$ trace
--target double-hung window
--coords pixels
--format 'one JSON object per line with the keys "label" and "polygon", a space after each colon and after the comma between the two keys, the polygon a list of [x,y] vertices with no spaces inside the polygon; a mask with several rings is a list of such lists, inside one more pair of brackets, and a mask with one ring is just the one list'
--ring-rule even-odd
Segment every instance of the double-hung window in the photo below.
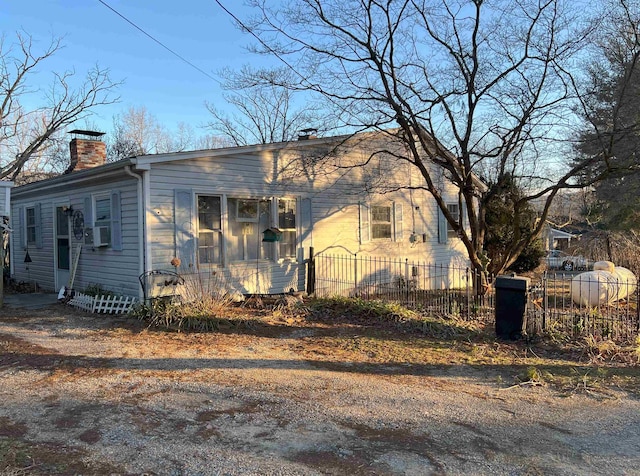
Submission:
{"label": "double-hung window", "polygon": [[[458,203],[447,203],[447,209],[454,219],[455,222],[459,222],[460,216],[460,209]],[[456,231],[447,220],[447,238],[455,238],[458,236]]]}
{"label": "double-hung window", "polygon": [[198,258],[200,264],[222,264],[222,221],[221,196],[214,196],[200,195],[197,197],[198,211]]}
{"label": "double-hung window", "polygon": [[279,259],[296,259],[296,201],[292,199],[278,199],[278,227],[282,234],[279,244]]}
{"label": "double-hung window", "polygon": [[36,231],[36,211],[35,207],[29,207],[25,209],[26,222],[25,224],[26,242],[27,245],[34,245],[36,242],[36,238],[37,234]]}
{"label": "double-hung window", "polygon": [[372,239],[390,240],[392,237],[392,207],[390,203],[389,205],[375,205],[371,206],[371,235]]}
{"label": "double-hung window", "polygon": [[370,206],[365,202],[359,202],[359,237],[360,243],[365,243],[372,240],[379,241],[393,241],[398,242],[402,241],[403,235],[403,221],[402,204],[396,201],[377,202]]}
{"label": "double-hung window", "polygon": [[119,251],[123,251],[121,195],[119,190],[114,190],[110,192],[98,194],[85,197],[84,206],[85,244],[94,246],[97,248],[108,248]]}
{"label": "double-hung window", "polygon": [[111,197],[107,195],[95,197],[95,227],[102,227],[107,230],[101,233],[100,240],[111,245],[111,238],[112,234],[111,225],[112,220],[111,213]]}

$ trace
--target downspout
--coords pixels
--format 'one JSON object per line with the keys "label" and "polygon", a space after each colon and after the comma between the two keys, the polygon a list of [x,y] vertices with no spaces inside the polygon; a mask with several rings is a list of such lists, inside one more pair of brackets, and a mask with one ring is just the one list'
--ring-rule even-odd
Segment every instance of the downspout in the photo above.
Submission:
{"label": "downspout", "polygon": [[[124,168],[125,173],[133,177],[137,180],[138,214],[138,232],[139,254],[140,257],[139,264],[138,276],[142,276],[146,271],[147,258],[145,245],[146,229],[146,223],[145,202],[143,194],[143,177],[146,171],[142,171],[143,176],[136,173],[132,172],[130,165],[126,165]],[[139,289],[139,297],[144,299],[144,289]]]}

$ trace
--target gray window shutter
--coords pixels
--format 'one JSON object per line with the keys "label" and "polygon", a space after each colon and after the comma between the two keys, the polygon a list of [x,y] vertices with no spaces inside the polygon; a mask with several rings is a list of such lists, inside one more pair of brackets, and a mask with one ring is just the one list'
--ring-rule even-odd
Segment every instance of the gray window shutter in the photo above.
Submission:
{"label": "gray window shutter", "polygon": [[394,241],[398,242],[402,241],[403,237],[403,209],[401,203],[394,202],[393,205],[394,227]]}
{"label": "gray window shutter", "polygon": [[360,202],[359,205],[359,218],[360,244],[365,243],[371,241],[370,218],[370,207],[366,203]]}
{"label": "gray window shutter", "polygon": [[[312,239],[313,218],[312,213],[312,202],[310,198],[302,198],[300,201],[300,210],[299,214],[300,226],[300,231],[301,235],[298,239],[298,245],[305,245],[308,247],[313,246]],[[304,255],[298,258],[300,262],[305,259]]]}
{"label": "gray window shutter", "polygon": [[94,224],[93,219],[93,208],[92,199],[90,196],[84,198],[84,222],[85,226],[93,228]]}
{"label": "gray window shutter", "polygon": [[447,221],[442,211],[438,205],[438,242],[442,244],[447,243]]}
{"label": "gray window shutter", "polygon": [[193,194],[191,190],[175,190],[175,207],[174,211],[175,231],[175,256],[181,260],[181,267],[186,268],[193,268],[195,263],[195,240],[193,220]]}
{"label": "gray window shutter", "polygon": [[84,222],[85,230],[84,234],[85,236],[84,240],[86,245],[93,245],[93,229],[94,225],[93,216],[93,204],[91,195],[84,198]]}
{"label": "gray window shutter", "polygon": [[26,215],[26,207],[21,206],[18,213],[19,217],[19,222],[20,226],[19,227],[21,234],[21,244],[23,249],[26,249],[28,245],[27,238]]}
{"label": "gray window shutter", "polygon": [[34,208],[35,220],[35,246],[40,249],[43,248],[43,241],[42,218],[42,208],[40,203],[36,203]]}
{"label": "gray window shutter", "polygon": [[121,198],[120,191],[111,191],[111,246],[112,250],[121,251],[123,248],[122,230],[121,207]]}

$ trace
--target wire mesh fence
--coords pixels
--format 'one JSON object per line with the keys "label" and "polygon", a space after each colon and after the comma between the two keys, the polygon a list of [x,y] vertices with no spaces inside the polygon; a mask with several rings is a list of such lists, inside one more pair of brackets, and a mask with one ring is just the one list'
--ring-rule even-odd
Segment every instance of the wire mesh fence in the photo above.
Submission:
{"label": "wire mesh fence", "polygon": [[[349,255],[319,255],[314,257],[315,281],[314,294],[319,297],[343,296],[363,299],[392,301],[434,316],[451,317],[489,322],[495,319],[496,293],[493,276],[484,276],[468,267],[375,257],[361,257]],[[547,273],[533,279],[525,297],[528,302],[524,319],[527,333],[533,335],[543,332],[562,332],[571,336],[594,335],[617,339],[628,339],[638,335],[640,324],[639,291],[634,275],[616,276],[612,277],[599,272],[582,273]]]}

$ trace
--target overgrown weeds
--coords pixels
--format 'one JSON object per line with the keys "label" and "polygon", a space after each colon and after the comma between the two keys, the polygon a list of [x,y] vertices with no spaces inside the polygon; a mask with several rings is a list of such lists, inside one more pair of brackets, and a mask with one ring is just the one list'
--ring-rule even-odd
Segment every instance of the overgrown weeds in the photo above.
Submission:
{"label": "overgrown weeds", "polygon": [[450,338],[457,337],[464,339],[478,331],[478,324],[472,321],[466,321],[455,318],[444,319],[429,316],[417,311],[412,310],[394,302],[379,300],[365,300],[357,298],[329,298],[315,299],[308,304],[309,312],[308,319],[327,322],[349,322],[355,324],[386,327],[390,326],[402,331],[437,338]]}
{"label": "overgrown weeds", "polygon": [[90,284],[81,292],[86,295],[97,297],[101,296],[110,297],[118,295],[112,291],[107,290],[103,288],[100,284]]}
{"label": "overgrown weeds", "polygon": [[234,311],[235,307],[231,296],[227,291],[220,276],[214,272],[207,276],[198,273],[184,277],[184,283],[179,294],[152,299],[146,303],[139,304],[130,314],[148,323],[150,327],[158,327],[181,331],[196,331],[201,332],[214,331],[225,325],[246,324],[250,321],[238,317]]}

